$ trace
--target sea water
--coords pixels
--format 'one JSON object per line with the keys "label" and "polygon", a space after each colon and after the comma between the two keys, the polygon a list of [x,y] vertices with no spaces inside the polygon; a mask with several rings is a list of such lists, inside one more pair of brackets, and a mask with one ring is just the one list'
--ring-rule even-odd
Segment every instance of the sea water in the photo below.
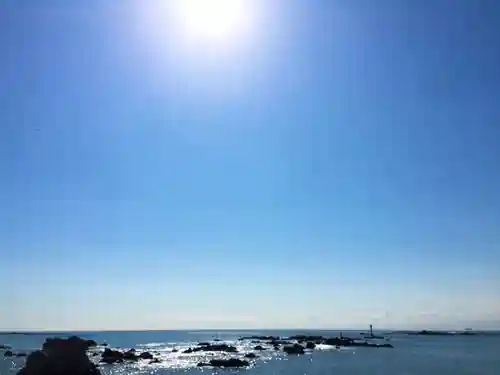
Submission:
{"label": "sea water", "polygon": [[[181,373],[191,374],[230,373],[236,372],[251,375],[321,375],[325,374],[348,375],[500,375],[500,335],[442,336],[421,336],[392,333],[386,336],[394,348],[379,348],[347,347],[338,349],[323,344],[303,356],[287,355],[281,351],[270,350],[257,353],[260,357],[252,361],[252,366],[247,369],[216,370],[209,368],[200,368],[196,366],[198,362],[224,356],[224,353],[201,353],[183,354],[181,350],[194,346],[199,342],[219,339],[238,347],[240,357],[251,350],[256,345],[237,340],[240,336],[261,335],[272,335],[285,337],[297,334],[320,335],[327,337],[339,336],[339,331],[313,331],[309,330],[293,331],[235,331],[203,331],[151,331],[129,332],[81,332],[58,334],[0,335],[0,344],[10,345],[15,353],[21,352],[28,353],[41,347],[47,337],[70,335],[74,334],[87,339],[92,339],[99,343],[107,343],[110,348],[134,348],[151,352],[163,362],[156,364],[150,364],[146,361],[113,365],[104,365],[99,368],[104,375],[147,374],[165,375]],[[0,350],[0,375],[14,375],[23,365],[25,358],[4,357]],[[351,337],[362,337],[359,332],[344,331],[343,335]],[[173,353],[172,348],[177,348],[180,352]]]}

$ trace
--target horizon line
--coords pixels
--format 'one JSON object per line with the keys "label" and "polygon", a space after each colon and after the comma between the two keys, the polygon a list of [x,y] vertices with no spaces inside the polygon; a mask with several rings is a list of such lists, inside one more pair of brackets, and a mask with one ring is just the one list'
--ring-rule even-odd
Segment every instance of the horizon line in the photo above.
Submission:
{"label": "horizon line", "polygon": [[[36,334],[51,333],[89,333],[112,332],[170,332],[183,331],[187,332],[191,331],[196,332],[219,332],[242,331],[343,331],[369,331],[369,328],[362,329],[360,328],[344,328],[340,327],[332,328],[287,328],[279,327],[277,328],[203,328],[149,329],[112,329],[108,330],[104,329],[89,329],[85,330],[81,329],[71,330],[66,329],[60,330],[46,329],[32,330],[18,329],[20,330],[10,329],[0,329],[0,334],[28,334],[32,333]],[[393,328],[381,327],[373,330],[376,331],[412,332],[414,332],[425,330],[429,331],[448,332],[465,331],[470,330],[474,332],[479,332],[500,331],[500,327],[496,328],[478,329],[465,328],[461,329],[448,329],[442,328],[438,329],[426,328]]]}

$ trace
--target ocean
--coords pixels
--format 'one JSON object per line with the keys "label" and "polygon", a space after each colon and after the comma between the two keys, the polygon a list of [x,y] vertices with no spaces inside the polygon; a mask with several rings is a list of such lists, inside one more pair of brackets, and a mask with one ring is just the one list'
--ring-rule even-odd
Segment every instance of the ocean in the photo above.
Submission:
{"label": "ocean", "polygon": [[[500,375],[500,335],[442,336],[422,336],[399,333],[380,333],[387,337],[394,348],[345,347],[338,349],[330,346],[322,345],[304,355],[290,355],[272,349],[257,353],[260,357],[252,361],[250,368],[238,369],[226,369],[198,368],[197,363],[205,359],[217,358],[225,354],[185,354],[181,351],[198,343],[219,339],[237,346],[240,355],[252,350],[254,345],[247,342],[237,341],[240,336],[267,335],[286,337],[298,334],[319,335],[330,337],[340,336],[338,331],[284,330],[274,331],[226,330],[220,331],[194,330],[190,331],[91,332],[81,332],[58,334],[46,334],[14,335],[0,334],[0,344],[9,345],[15,353],[21,352],[28,353],[39,348],[47,337],[70,335],[74,334],[87,339],[92,339],[100,343],[107,343],[110,348],[135,348],[139,351],[148,350],[161,359],[161,363],[151,364],[145,361],[114,365],[102,365],[100,369],[103,375],[145,374],[166,375],[182,372],[187,374],[236,372],[251,375],[322,375],[326,374],[349,375]],[[7,357],[0,350],[0,375],[12,375],[23,366],[25,358]],[[343,331],[344,336],[355,337],[360,335],[360,331]],[[172,348],[179,348],[179,352],[173,353]]]}

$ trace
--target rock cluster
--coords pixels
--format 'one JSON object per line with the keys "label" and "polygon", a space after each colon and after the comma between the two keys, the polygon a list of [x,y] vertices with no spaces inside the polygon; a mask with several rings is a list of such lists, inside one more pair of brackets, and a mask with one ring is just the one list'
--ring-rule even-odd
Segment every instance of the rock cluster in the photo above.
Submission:
{"label": "rock cluster", "polygon": [[[390,348],[394,347],[388,343],[381,344],[364,341],[355,340],[354,338],[344,337],[341,333],[341,337],[327,338],[322,336],[312,335],[297,335],[289,337],[283,339],[275,336],[252,336],[239,338],[242,340],[251,340],[252,344],[256,340],[269,342],[273,346],[275,350],[280,350],[280,345],[284,345],[282,350],[289,354],[302,354],[305,349],[315,349],[316,345],[323,344],[339,347],[343,346],[358,347]],[[258,346],[253,349],[258,350],[257,348],[262,346]],[[305,344],[305,347],[298,344]],[[294,345],[293,341],[297,342]]]}
{"label": "rock cluster", "polygon": [[28,356],[24,367],[17,374],[19,375],[101,375],[96,365],[91,362],[86,353],[90,347],[97,345],[94,341],[82,339],[78,337],[74,336],[66,339],[62,338],[51,338],[46,340],[41,349],[34,352]]}
{"label": "rock cluster", "polygon": [[135,349],[131,349],[124,352],[107,348],[102,352],[101,362],[109,364],[121,363],[125,361],[138,361],[142,359],[145,360],[151,360],[155,363],[159,363],[159,360],[154,358],[154,356],[149,352],[143,352],[137,355]]}

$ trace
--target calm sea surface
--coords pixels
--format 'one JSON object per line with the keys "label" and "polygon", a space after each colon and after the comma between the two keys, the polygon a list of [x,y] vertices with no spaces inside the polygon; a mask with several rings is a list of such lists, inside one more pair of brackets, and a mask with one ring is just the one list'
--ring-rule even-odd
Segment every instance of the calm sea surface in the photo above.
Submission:
{"label": "calm sea surface", "polygon": [[[208,355],[196,353],[183,355],[181,350],[202,341],[209,341],[217,338],[231,342],[237,346],[242,355],[251,350],[255,344],[236,342],[240,336],[257,335],[267,335],[288,336],[296,334],[309,334],[338,337],[339,331],[164,331],[76,333],[77,335],[102,343],[106,342],[111,347],[147,350],[162,359],[162,363],[156,364],[139,363],[120,365],[102,366],[101,371],[104,375],[123,374],[150,374],[165,375],[179,372],[193,374],[218,372],[223,373],[239,373],[251,375],[322,375],[326,374],[347,375],[367,374],[378,375],[500,375],[500,335],[482,336],[412,336],[401,334],[392,334],[388,336],[395,348],[343,348],[339,350],[329,346],[321,346],[310,353],[300,356],[288,356],[284,353],[271,350],[259,353],[260,357],[254,361],[251,368],[235,370],[216,370],[196,367],[197,363],[206,359],[217,358],[225,354]],[[47,335],[0,335],[0,344],[9,344],[15,352],[28,352],[40,348]],[[23,358],[6,358],[0,350],[0,375],[13,375],[23,364]],[[359,332],[343,331],[346,336],[359,337]],[[181,349],[177,354],[171,352],[174,347]]]}

